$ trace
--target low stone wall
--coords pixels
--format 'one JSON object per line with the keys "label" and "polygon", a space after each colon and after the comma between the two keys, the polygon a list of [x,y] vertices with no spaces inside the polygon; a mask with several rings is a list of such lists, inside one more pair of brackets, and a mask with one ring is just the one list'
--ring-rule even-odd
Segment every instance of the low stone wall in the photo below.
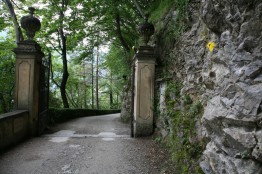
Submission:
{"label": "low stone wall", "polygon": [[17,110],[15,111],[3,114],[0,115],[0,152],[4,150],[5,148],[9,147],[14,144],[17,143],[22,140],[28,136],[28,133],[29,115],[27,110]]}

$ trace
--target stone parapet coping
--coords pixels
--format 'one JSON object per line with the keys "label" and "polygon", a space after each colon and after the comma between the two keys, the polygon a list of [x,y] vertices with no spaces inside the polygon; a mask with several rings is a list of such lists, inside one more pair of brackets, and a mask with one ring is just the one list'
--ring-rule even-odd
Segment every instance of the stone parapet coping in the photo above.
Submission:
{"label": "stone parapet coping", "polygon": [[28,113],[28,110],[14,110],[16,111],[7,112],[9,113],[0,114],[0,121],[2,121],[6,119],[11,119],[19,117],[23,114],[26,113]]}

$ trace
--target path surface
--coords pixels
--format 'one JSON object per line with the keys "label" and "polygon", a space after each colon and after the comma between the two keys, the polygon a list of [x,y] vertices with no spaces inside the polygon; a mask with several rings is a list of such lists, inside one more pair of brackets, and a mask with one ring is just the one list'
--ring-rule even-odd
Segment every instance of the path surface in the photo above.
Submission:
{"label": "path surface", "polygon": [[0,156],[0,174],[127,174],[160,173],[161,154],[155,151],[156,148],[154,143],[150,138],[136,139],[130,138],[130,134],[129,125],[119,122],[119,114],[112,114],[103,116],[79,118],[63,124],[61,124],[54,128],[54,133],[44,135],[41,137],[30,139],[5,153]]}

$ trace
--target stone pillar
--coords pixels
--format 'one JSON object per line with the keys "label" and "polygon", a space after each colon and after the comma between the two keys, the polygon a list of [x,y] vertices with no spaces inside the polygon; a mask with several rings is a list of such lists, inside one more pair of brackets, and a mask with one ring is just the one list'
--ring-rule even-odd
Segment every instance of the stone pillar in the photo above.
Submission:
{"label": "stone pillar", "polygon": [[39,45],[34,41],[23,41],[18,44],[18,47],[14,49],[16,56],[16,84],[15,101],[15,105],[16,109],[21,110],[29,110],[29,126],[30,134],[34,136],[37,134],[38,117],[39,103],[39,81],[41,61],[44,55]]}
{"label": "stone pillar", "polygon": [[136,55],[135,56],[135,81],[134,86],[135,84],[134,97],[134,122],[133,120],[134,128],[134,136],[137,137],[144,136],[148,136],[152,134],[153,132],[153,111],[154,89],[154,83],[155,61],[155,56],[153,47],[147,46],[140,46]]}
{"label": "stone pillar", "polygon": [[36,32],[40,30],[41,26],[40,20],[34,17],[34,13],[35,9],[33,7],[29,7],[29,15],[25,16],[21,18],[21,27],[26,31],[27,39],[26,41],[21,41],[18,43],[18,47],[14,49],[16,56],[16,83],[15,102],[15,106],[17,110],[29,110],[29,133],[33,136],[37,135],[38,131],[38,126],[39,104],[39,96],[40,90],[39,86],[40,68],[44,55],[42,51],[40,46],[33,40]]}

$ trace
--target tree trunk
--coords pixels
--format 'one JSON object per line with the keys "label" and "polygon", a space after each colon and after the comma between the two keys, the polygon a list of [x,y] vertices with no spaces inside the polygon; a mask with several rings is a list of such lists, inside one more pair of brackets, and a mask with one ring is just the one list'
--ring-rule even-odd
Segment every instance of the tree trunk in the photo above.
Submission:
{"label": "tree trunk", "polygon": [[60,35],[62,43],[62,55],[63,69],[62,82],[61,80],[60,89],[61,95],[64,108],[69,108],[69,105],[68,100],[66,94],[66,86],[69,75],[68,71],[67,62],[66,45],[66,36],[65,36],[62,28],[58,29],[60,30]]}
{"label": "tree trunk", "polygon": [[[92,109],[94,109],[94,57],[92,52],[92,67],[91,65],[92,75],[91,73],[92,77]],[[94,52],[94,49],[93,50]]]}
{"label": "tree trunk", "polygon": [[118,12],[117,12],[115,16],[116,28],[116,33],[122,45],[128,53],[129,51],[130,53],[130,49],[124,38],[122,34],[121,28],[120,25],[121,27],[120,20],[120,16]]}
{"label": "tree trunk", "polygon": [[83,88],[84,92],[84,108],[87,109],[87,99],[86,86],[86,65],[85,67],[86,64],[85,63],[87,62],[83,61],[83,65],[84,77],[84,90]]}
{"label": "tree trunk", "polygon": [[112,73],[110,73],[110,93],[109,91],[110,98],[109,96],[110,100],[110,109],[113,109],[113,97],[112,84],[113,86],[112,77]]}
{"label": "tree trunk", "polygon": [[63,25],[64,15],[63,10],[65,5],[65,1],[63,0],[62,3],[62,8],[60,12],[59,18],[61,21],[61,25],[59,29],[59,32],[61,40],[62,57],[63,69],[63,73],[61,82],[60,87],[60,91],[63,104],[64,108],[69,108],[69,105],[68,100],[66,94],[66,86],[69,75],[68,71],[67,60],[67,52],[66,37],[63,30]]}
{"label": "tree trunk", "polygon": [[98,91],[99,87],[98,81],[99,77],[98,78],[99,74],[98,64],[99,60],[99,46],[97,46],[97,52],[96,67],[96,109],[99,109],[99,95]]}
{"label": "tree trunk", "polygon": [[113,109],[114,105],[113,107],[113,94],[111,89],[110,92],[110,109]]}
{"label": "tree trunk", "polygon": [[119,95],[117,91],[116,101],[117,105],[117,109],[119,109]]}
{"label": "tree trunk", "polygon": [[16,43],[18,43],[23,40],[24,40],[22,33],[22,31],[17,19],[13,6],[10,0],[3,0],[3,1],[6,5],[12,18],[14,26],[16,38]]}

